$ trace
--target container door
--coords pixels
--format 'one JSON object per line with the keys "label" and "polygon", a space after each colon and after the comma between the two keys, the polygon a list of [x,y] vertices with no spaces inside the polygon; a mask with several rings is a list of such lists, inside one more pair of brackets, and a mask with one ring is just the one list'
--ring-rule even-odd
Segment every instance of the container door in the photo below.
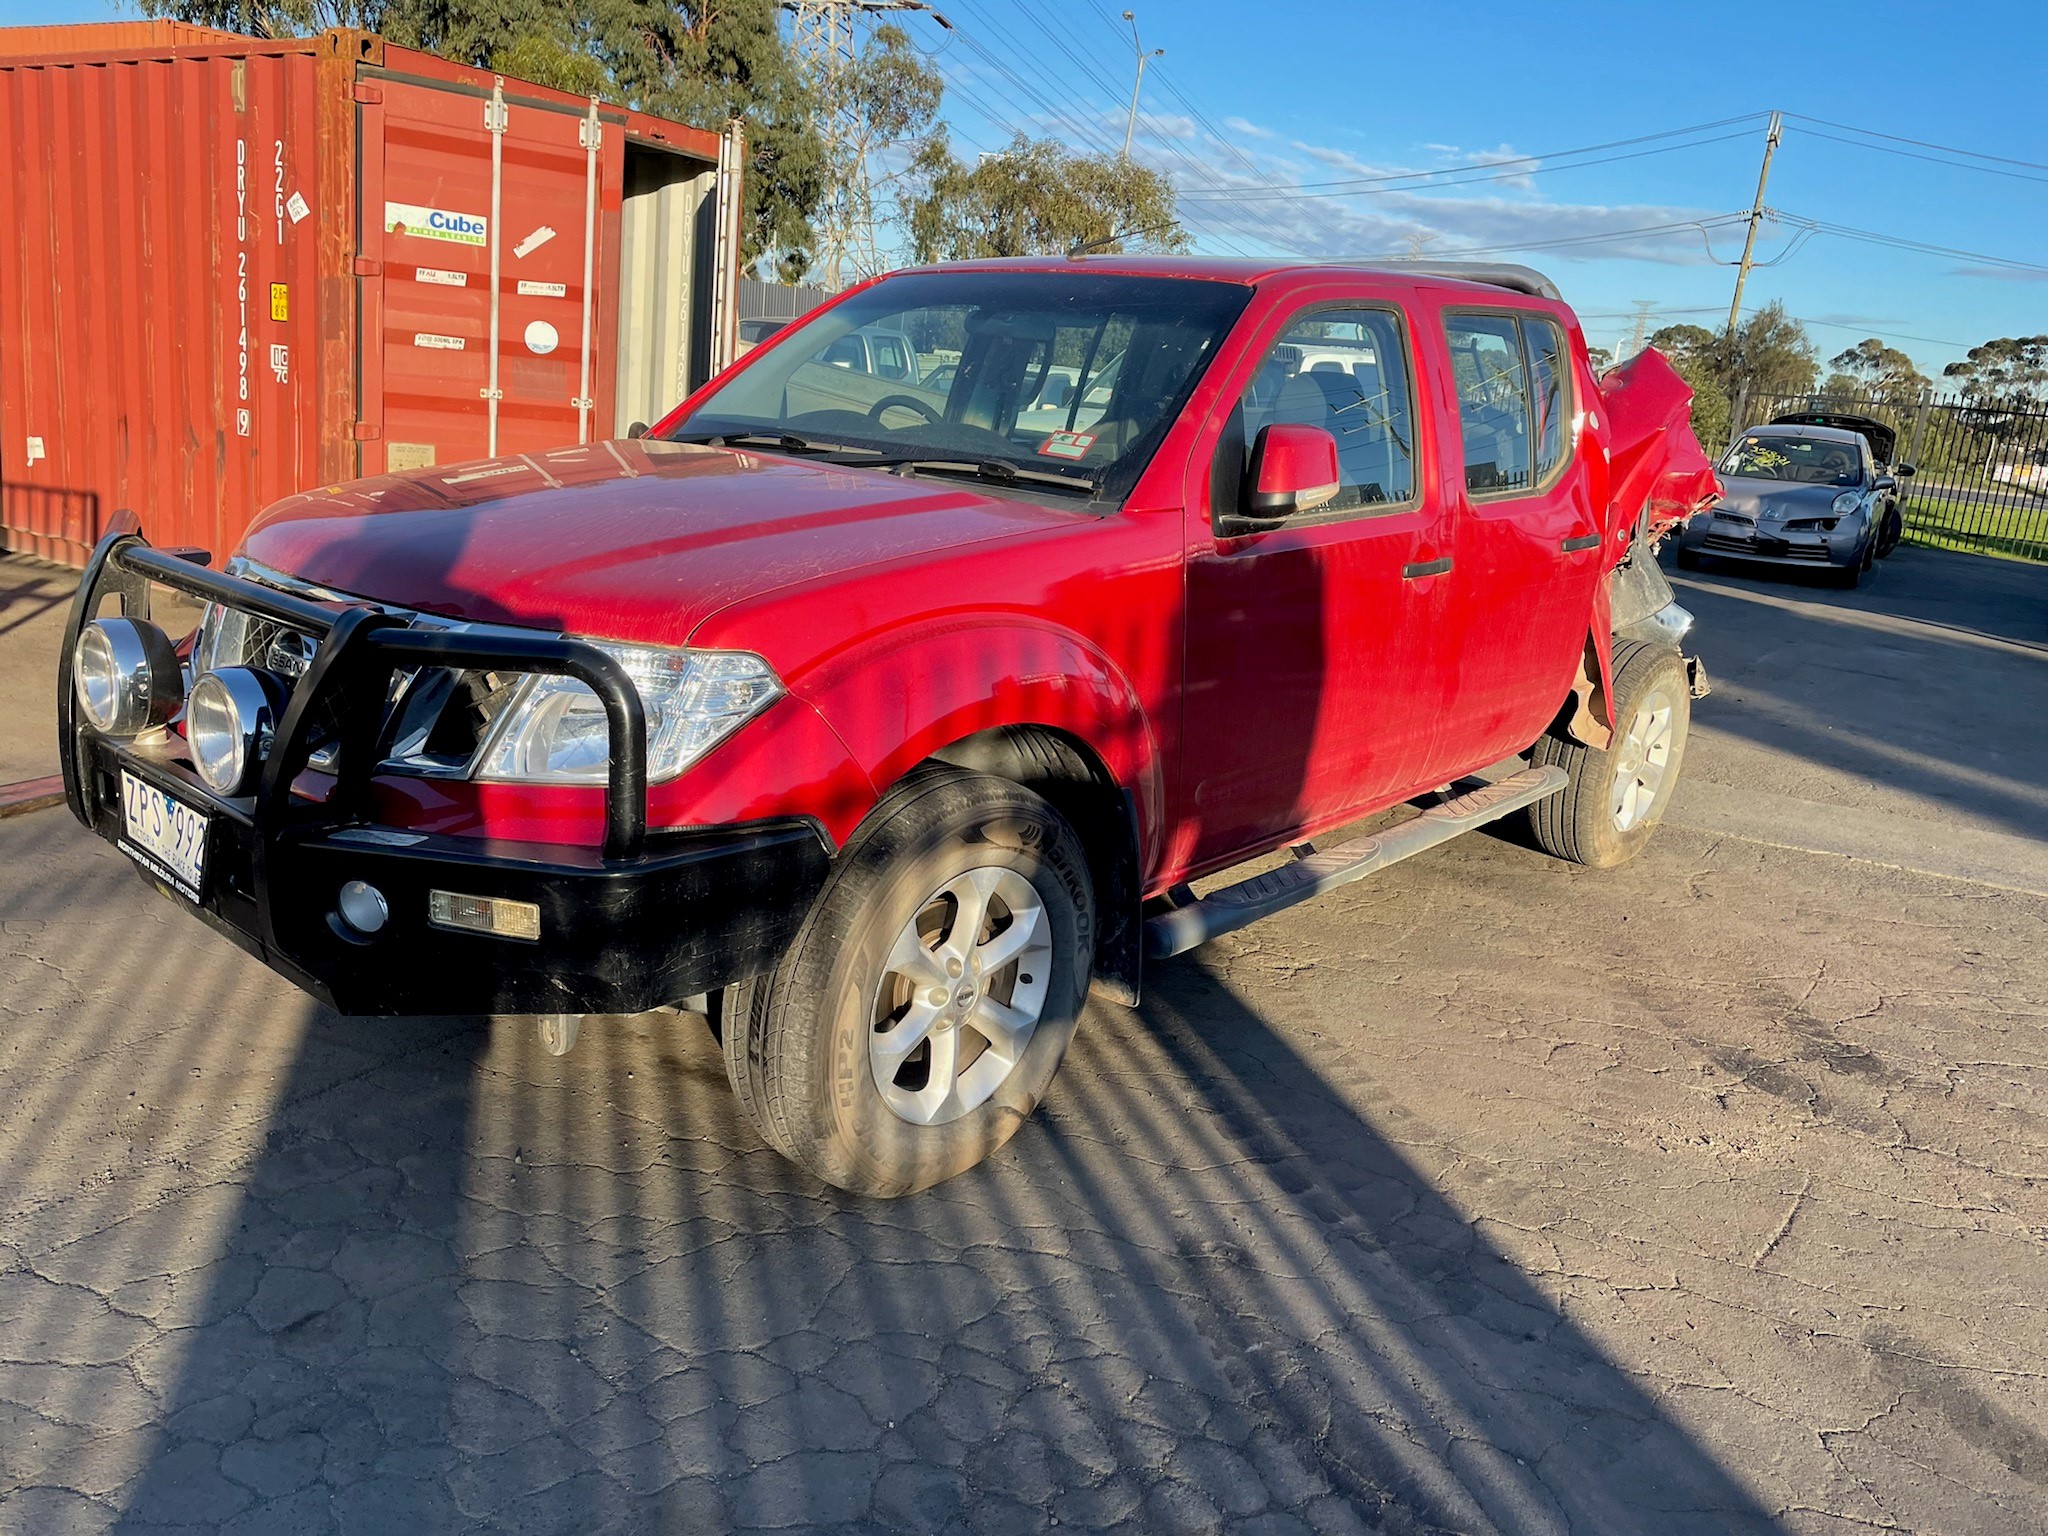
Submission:
{"label": "container door", "polygon": [[[364,445],[367,471],[381,441],[385,468],[395,470],[557,447],[582,441],[586,344],[585,271],[595,270],[596,252],[585,247],[602,234],[588,215],[600,165],[588,142],[589,117],[394,80],[380,87],[383,101],[365,108],[364,157],[365,243],[379,242],[370,273],[381,294],[381,377],[365,376],[365,417],[379,433]],[[381,117],[382,134],[372,131],[372,113]]]}

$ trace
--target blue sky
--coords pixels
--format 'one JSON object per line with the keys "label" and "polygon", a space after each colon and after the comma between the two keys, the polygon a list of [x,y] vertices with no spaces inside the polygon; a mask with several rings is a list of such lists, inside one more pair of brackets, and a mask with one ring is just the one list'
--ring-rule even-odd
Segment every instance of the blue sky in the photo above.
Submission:
{"label": "blue sky", "polygon": [[[1770,108],[1824,121],[1788,117],[1766,201],[1789,215],[1961,251],[2048,264],[2048,113],[2040,110],[2040,59],[2048,54],[2048,8],[2015,4],[1548,4],[1407,5],[1325,0],[934,0],[955,28],[906,19],[950,83],[946,110],[963,151],[998,148],[1017,129],[1110,150],[1120,145],[1134,59],[1119,12],[1136,9],[1146,47],[1167,50],[1148,70],[1135,152],[1176,180],[1184,219],[1202,251],[1323,255],[1483,249],[1494,259],[1525,259],[1555,275],[1598,345],[1628,334],[1634,300],[1655,301],[1654,325],[1685,319],[1716,327],[1725,316],[1742,226],[1714,220],[1749,208]],[[1932,373],[1988,337],[2048,332],[2048,270],[2020,271],[1815,232],[1766,223],[1751,277],[1744,310],[1778,298],[1806,322],[1823,358],[1869,334],[1882,335]],[[89,20],[122,13],[113,0],[43,0],[33,20]],[[1868,137],[1833,124],[2028,162],[2005,165]],[[1361,182],[1424,170],[1453,175]],[[1694,133],[1621,143],[1709,123]]]}

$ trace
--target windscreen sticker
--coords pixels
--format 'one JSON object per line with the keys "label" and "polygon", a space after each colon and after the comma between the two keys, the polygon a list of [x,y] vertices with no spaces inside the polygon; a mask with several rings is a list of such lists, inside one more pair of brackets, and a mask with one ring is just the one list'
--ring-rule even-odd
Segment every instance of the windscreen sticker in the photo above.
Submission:
{"label": "windscreen sticker", "polygon": [[532,231],[514,247],[514,258],[523,258],[555,237],[557,232],[551,227],[542,225]]}
{"label": "windscreen sticker", "polygon": [[1062,431],[1050,434],[1037,451],[1039,455],[1072,460],[1083,459],[1096,440],[1096,434]]}
{"label": "windscreen sticker", "polygon": [[531,296],[561,298],[566,297],[567,289],[566,284],[560,283],[520,280],[517,284],[517,293],[521,296]]}
{"label": "windscreen sticker", "polygon": [[392,201],[386,201],[384,222],[386,232],[479,247],[487,244],[488,220],[481,216]]}
{"label": "windscreen sticker", "polygon": [[466,346],[466,338],[430,333],[416,333],[413,338],[413,345],[418,348],[445,350],[464,350]]}
{"label": "windscreen sticker", "polygon": [[463,287],[467,287],[467,276],[466,272],[425,267],[416,268],[416,281],[423,283],[437,285]]}

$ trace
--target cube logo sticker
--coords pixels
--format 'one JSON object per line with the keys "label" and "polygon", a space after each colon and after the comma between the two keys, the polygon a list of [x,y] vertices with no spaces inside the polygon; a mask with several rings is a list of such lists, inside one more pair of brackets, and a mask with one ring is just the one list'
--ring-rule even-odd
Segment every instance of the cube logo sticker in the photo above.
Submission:
{"label": "cube logo sticker", "polygon": [[476,247],[487,245],[488,220],[482,216],[399,202],[386,201],[384,225],[386,233],[411,236]]}

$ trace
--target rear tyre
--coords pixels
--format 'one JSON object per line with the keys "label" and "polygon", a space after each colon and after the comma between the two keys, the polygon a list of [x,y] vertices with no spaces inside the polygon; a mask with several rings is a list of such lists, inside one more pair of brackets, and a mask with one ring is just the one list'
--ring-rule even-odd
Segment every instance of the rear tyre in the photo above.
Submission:
{"label": "rear tyre", "polygon": [[895,1196],[923,1189],[971,1168],[1002,1146],[1032,1113],[1058,1069],[1087,995],[1094,948],[1094,898],[1086,856],[1070,826],[1042,797],[1004,779],[949,769],[922,770],[888,796],[850,843],[795,942],[774,972],[740,988],[726,1026],[728,1071],[742,1104],[770,1144],[827,1182],[860,1195]]}
{"label": "rear tyre", "polygon": [[1683,657],[1671,647],[1638,642],[1617,646],[1611,659],[1615,727],[1609,747],[1599,750],[1554,732],[1539,739],[1531,753],[1532,766],[1560,766],[1568,774],[1565,789],[1529,807],[1530,829],[1538,845],[1555,857],[1596,868],[1615,867],[1640,853],[1667,807],[1680,770],[1689,729],[1690,693]]}

